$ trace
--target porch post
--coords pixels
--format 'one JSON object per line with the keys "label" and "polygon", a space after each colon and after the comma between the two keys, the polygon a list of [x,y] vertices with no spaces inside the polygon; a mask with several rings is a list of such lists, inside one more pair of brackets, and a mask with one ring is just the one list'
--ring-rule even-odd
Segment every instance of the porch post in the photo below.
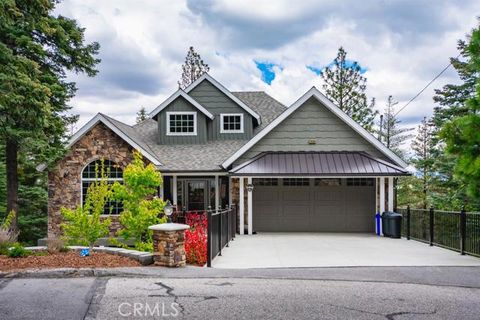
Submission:
{"label": "porch post", "polygon": [[215,210],[218,211],[219,207],[219,176],[217,175],[215,175]]}
{"label": "porch post", "polygon": [[394,207],[394,194],[393,177],[388,177],[388,211],[393,211]]}
{"label": "porch post", "polygon": [[232,198],[233,193],[232,190],[232,177],[228,177],[228,187],[229,193],[228,191],[229,202],[229,206],[231,209],[233,201]]}
{"label": "porch post", "polygon": [[163,200],[164,198],[164,182],[165,176],[162,176],[162,183],[160,187],[159,186],[159,190],[158,197]]}
{"label": "porch post", "polygon": [[380,200],[380,214],[382,214],[385,210],[385,179],[384,177],[380,177],[380,197],[379,202]]}
{"label": "porch post", "polygon": [[[247,193],[248,203],[248,234],[251,235],[253,234],[252,217],[252,205],[253,203],[252,198],[253,190],[249,190]],[[248,185],[252,185],[252,178],[248,176],[247,181]]]}
{"label": "porch post", "polygon": [[243,177],[239,177],[239,224],[239,232],[242,236],[244,233],[244,207],[244,179]]}
{"label": "porch post", "polygon": [[173,205],[176,206],[177,204],[177,177],[178,176],[174,175],[172,177],[172,197]]}

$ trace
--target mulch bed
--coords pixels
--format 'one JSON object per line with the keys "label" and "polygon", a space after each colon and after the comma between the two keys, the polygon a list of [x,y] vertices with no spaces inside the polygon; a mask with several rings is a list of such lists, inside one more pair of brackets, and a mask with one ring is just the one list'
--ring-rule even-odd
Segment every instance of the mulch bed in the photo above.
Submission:
{"label": "mulch bed", "polygon": [[32,255],[27,257],[19,258],[10,258],[0,254],[0,271],[8,271],[22,269],[36,269],[40,268],[44,269],[53,268],[85,268],[89,267],[100,268],[129,267],[137,267],[142,265],[138,261],[125,257],[99,252],[94,252],[91,256],[81,258],[78,251],[68,251],[70,252],[50,254],[43,256]]}

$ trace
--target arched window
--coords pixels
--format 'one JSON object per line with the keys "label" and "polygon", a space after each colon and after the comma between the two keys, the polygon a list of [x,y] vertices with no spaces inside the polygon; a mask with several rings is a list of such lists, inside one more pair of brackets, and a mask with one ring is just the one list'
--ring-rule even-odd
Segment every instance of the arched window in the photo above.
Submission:
{"label": "arched window", "polygon": [[[112,184],[117,181],[122,183],[123,179],[123,171],[118,165],[113,162],[109,160],[97,160],[90,163],[83,169],[81,178],[82,188],[82,205],[86,204],[85,203],[87,192],[90,185],[99,179],[98,175],[98,171],[101,170],[103,164],[104,172],[107,178],[108,183]],[[119,214],[123,209],[123,204],[119,201],[110,201],[105,204],[104,210],[104,214]]]}

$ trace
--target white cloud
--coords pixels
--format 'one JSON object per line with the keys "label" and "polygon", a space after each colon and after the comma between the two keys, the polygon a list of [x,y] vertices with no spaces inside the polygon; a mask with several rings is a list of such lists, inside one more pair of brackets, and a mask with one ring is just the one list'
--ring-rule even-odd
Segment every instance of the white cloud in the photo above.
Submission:
{"label": "white cloud", "polygon": [[[78,21],[86,29],[87,41],[100,41],[102,62],[99,67],[100,73],[96,78],[72,77],[78,83],[79,91],[72,103],[74,112],[81,114],[80,126],[97,112],[102,112],[132,124],[141,105],[151,110],[176,89],[184,57],[189,46],[193,45],[211,67],[211,74],[231,90],[263,90],[285,104],[290,104],[312,86],[322,87],[321,79],[304,67],[309,64],[326,65],[335,57],[338,47],[344,46],[350,59],[356,60],[369,70],[364,74],[368,79],[368,95],[377,98],[377,106],[382,109],[387,96],[391,94],[403,105],[449,62],[448,57],[456,55],[456,40],[465,36],[476,23],[474,14],[480,10],[478,1],[464,1],[459,5],[452,1],[406,2],[351,1],[346,3],[335,1],[303,1],[292,5],[291,1],[283,0],[278,2],[253,0],[243,1],[216,1],[204,0],[187,3],[183,1],[117,1],[67,0],[60,4],[57,11]],[[451,69],[400,115],[411,124],[433,111],[432,90],[457,79]],[[261,81],[260,71],[255,67],[254,60],[271,61],[282,66],[282,70],[276,68],[276,76],[270,86]]]}

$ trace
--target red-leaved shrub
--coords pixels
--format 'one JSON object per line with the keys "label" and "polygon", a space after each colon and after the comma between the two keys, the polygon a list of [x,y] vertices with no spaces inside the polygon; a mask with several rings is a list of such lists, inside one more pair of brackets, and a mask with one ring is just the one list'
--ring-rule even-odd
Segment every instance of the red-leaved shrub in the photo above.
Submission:
{"label": "red-leaved shrub", "polygon": [[202,214],[191,212],[187,212],[185,216],[186,222],[191,228],[185,232],[185,241],[186,259],[188,264],[193,264],[201,266],[205,265],[207,258],[207,219],[206,214]]}

